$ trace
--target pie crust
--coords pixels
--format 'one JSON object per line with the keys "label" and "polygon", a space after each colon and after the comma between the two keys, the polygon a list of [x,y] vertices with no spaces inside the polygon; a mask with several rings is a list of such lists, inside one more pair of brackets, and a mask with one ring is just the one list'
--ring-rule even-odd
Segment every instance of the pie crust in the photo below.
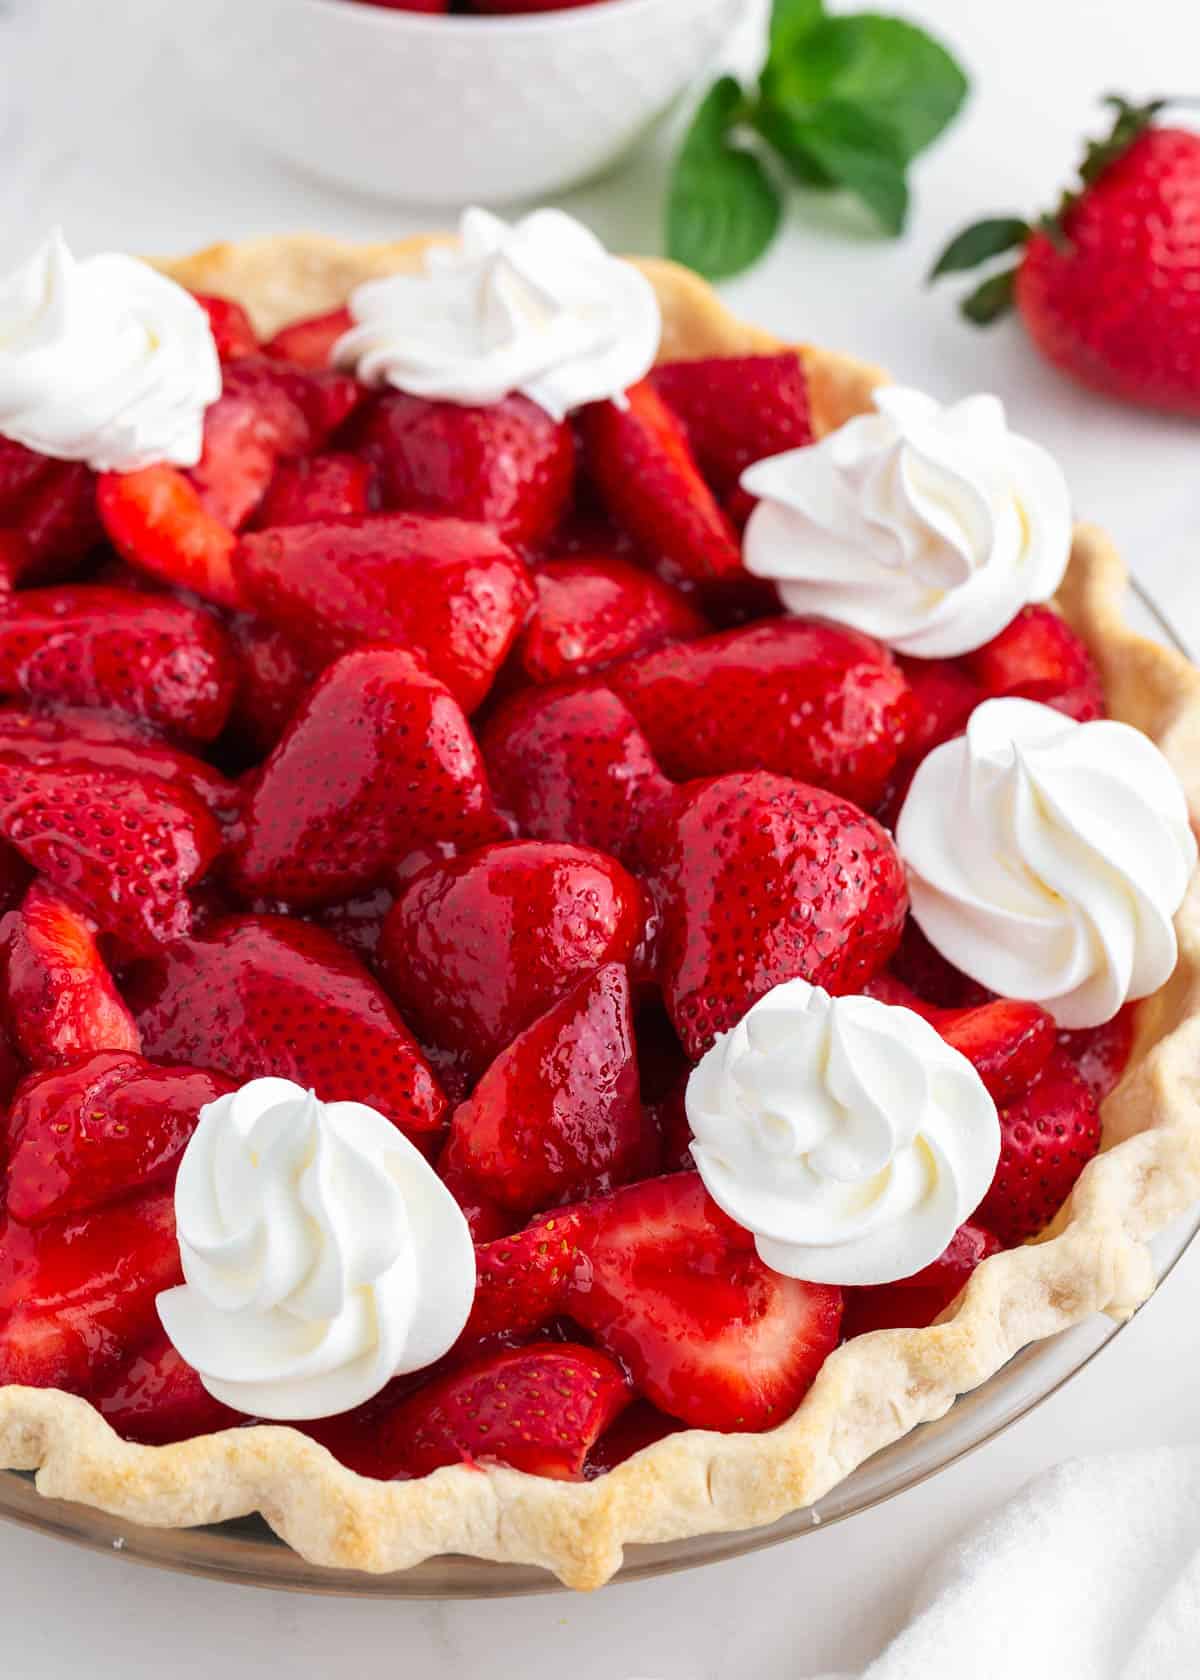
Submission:
{"label": "pie crust", "polygon": [[[447,1467],[421,1480],[381,1484],[344,1469],[325,1449],[285,1426],[254,1426],[153,1449],[121,1441],[88,1402],[60,1391],[0,1388],[0,1466],[37,1472],[37,1488],[45,1496],[84,1502],[132,1522],[170,1528],[212,1523],[258,1511],[281,1537],[313,1564],[377,1572],[404,1570],[443,1552],[546,1568],[572,1588],[595,1589],[619,1569],[623,1546],[766,1525],[818,1499],[870,1455],[949,1409],[956,1397],[986,1381],[1020,1349],[1101,1311],[1122,1320],[1150,1295],[1155,1279],[1146,1240],[1200,1196],[1200,876],[1176,917],[1181,957],[1171,981],[1140,1006],[1134,1052],[1123,1080],[1104,1105],[1104,1150],[1087,1167],[1048,1235],[984,1261],[957,1302],[933,1328],[876,1332],[844,1344],[830,1356],[797,1413],[770,1434],[730,1435],[694,1430],[668,1436],[592,1483],[547,1481],[506,1468]],[[1057,605],[1097,659],[1112,714],[1141,728],[1163,748],[1185,785],[1194,819],[1200,817],[1200,672],[1179,655],[1130,632],[1121,619],[1125,567],[1102,531],[1081,525]],[[189,287],[240,300],[263,333],[338,305],[362,279],[415,266],[429,240],[358,246],[326,238],[295,236],[217,246],[159,266]],[[664,313],[663,359],[780,350],[779,340],[734,318],[700,278],[664,261],[644,261]],[[868,408],[882,372],[847,356],[802,344],[818,433]]]}

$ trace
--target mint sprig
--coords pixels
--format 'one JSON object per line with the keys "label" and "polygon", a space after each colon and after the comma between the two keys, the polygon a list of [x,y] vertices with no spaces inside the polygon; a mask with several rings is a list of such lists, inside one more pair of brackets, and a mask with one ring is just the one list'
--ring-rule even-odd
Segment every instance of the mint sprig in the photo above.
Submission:
{"label": "mint sprig", "polygon": [[713,279],[727,278],[750,266],[772,242],[781,218],[787,179],[810,189],[847,192],[864,204],[883,232],[894,236],[904,229],[909,203],[906,166],[945,129],[961,106],[969,86],[965,75],[946,48],[921,29],[901,19],[873,14],[829,16],[820,0],[774,0],[767,59],[756,86],[743,89],[731,76],[720,79],[701,102],[675,161],[667,202],[667,253]]}

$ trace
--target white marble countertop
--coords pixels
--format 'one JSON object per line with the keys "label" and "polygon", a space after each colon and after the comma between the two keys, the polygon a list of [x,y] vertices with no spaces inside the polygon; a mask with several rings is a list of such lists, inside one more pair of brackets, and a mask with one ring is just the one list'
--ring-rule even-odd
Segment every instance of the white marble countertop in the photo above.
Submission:
{"label": "white marble countertop", "polygon": [[[454,1605],[351,1602],[266,1594],[147,1572],[0,1526],[0,1611],[6,1618],[5,1667],[20,1680],[57,1680],[64,1675],[248,1679],[267,1668],[296,1678],[395,1671],[420,1680],[620,1680],[787,1680],[865,1661],[903,1617],[926,1558],[1041,1467],[1073,1453],[1198,1438],[1200,1252],[1193,1252],[1116,1343],[1054,1399],[986,1448],[925,1485],[850,1523],[742,1560],[597,1595]],[[854,349],[941,395],[989,388],[1004,396],[1016,425],[1054,449],[1068,470],[1082,515],[1107,524],[1159,602],[1200,646],[1200,433],[1195,426],[1109,405],[1080,394],[1039,363],[1014,324],[975,334],[957,319],[950,296],[926,292],[920,280],[944,237],[974,215],[1049,205],[1078,155],[1078,137],[1098,119],[1093,97],[1115,86],[1136,95],[1189,88],[1200,56],[1200,13],[1171,0],[1008,0],[1005,5],[906,0],[903,9],[945,32],[973,70],[977,89],[966,119],[918,172],[916,211],[908,237],[892,246],[838,232],[823,205],[806,222],[798,214],[766,263],[726,291],[733,306],[770,328]],[[400,215],[373,201],[350,201],[290,172],[241,138],[234,112],[200,108],[185,78],[190,7],[182,0],[0,0],[0,263],[56,220],[79,248],[183,249],[216,238],[304,227],[374,238],[437,224],[438,215]],[[565,201],[619,249],[657,249],[661,160],[653,150],[626,172]]]}

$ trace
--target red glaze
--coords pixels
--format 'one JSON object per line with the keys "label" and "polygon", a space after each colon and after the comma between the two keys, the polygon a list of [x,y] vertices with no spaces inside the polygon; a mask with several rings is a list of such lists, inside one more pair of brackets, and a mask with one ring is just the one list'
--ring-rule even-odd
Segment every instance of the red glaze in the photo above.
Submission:
{"label": "red glaze", "polygon": [[933,1323],[961,1292],[978,1264],[1001,1247],[995,1235],[970,1221],[959,1227],[943,1254],[916,1274],[891,1284],[845,1289],[845,1308],[842,1327],[845,1340],[873,1330],[910,1327],[919,1328]]}
{"label": "red glaze", "polygon": [[507,541],[524,545],[542,542],[556,526],[571,496],[576,456],[570,426],[553,418],[527,398],[517,393],[480,408],[429,400],[389,390],[376,398],[364,415],[357,434],[359,451],[376,467],[385,506],[430,515],[446,515],[490,525]]}
{"label": "red glaze", "polygon": [[662,364],[650,376],[659,394],[682,423],[692,451],[707,482],[722,500],[737,492],[742,471],[757,461],[813,442],[806,378],[800,356],[792,351],[773,355],[709,358]]}
{"label": "red glaze", "polygon": [[819,621],[786,617],[640,655],[606,673],[606,680],[635,714],[665,772],[677,780],[763,768],[821,786],[867,808],[878,799],[916,721],[917,709],[905,679],[885,649],[856,631]]}
{"label": "red glaze", "polygon": [[998,999],[966,1009],[941,1009],[928,1004],[890,974],[883,973],[871,980],[863,990],[884,1003],[908,1008],[932,1023],[942,1038],[972,1063],[992,1097],[1001,1104],[1024,1092],[1042,1072],[1054,1050],[1058,1036],[1053,1018],[1036,1004],[1008,999]]}
{"label": "red glaze", "polygon": [[229,722],[234,736],[260,757],[276,744],[317,674],[284,634],[254,614],[233,614],[227,624],[237,672],[237,684]]}
{"label": "red glaze", "polygon": [[0,617],[0,693],[23,698],[39,707],[93,707],[116,712],[194,742],[214,739],[224,724],[233,697],[234,669],[229,645],[222,629],[208,613],[177,600],[96,585],[20,591]]}
{"label": "red glaze", "polygon": [[26,1080],[16,1092],[8,1124],[8,1214],[29,1225],[92,1211],[139,1191],[173,1184],[179,1160],[194,1131],[201,1107],[236,1088],[232,1079],[196,1068],[157,1066],[134,1053],[105,1050]]}
{"label": "red glaze", "polygon": [[627,970],[615,962],[595,972],[514,1039],[482,1076],[470,1097],[454,1111],[443,1166],[474,1181],[493,1202],[527,1217],[540,1210],[606,1190],[635,1176],[641,1133],[641,1110]]}
{"label": "red glaze", "polygon": [[802,977],[836,995],[857,991],[886,964],[899,939],[908,905],[903,870],[889,837],[871,818],[844,800],[822,790],[760,771],[696,783],[683,790],[661,829],[652,887],[664,922],[661,938],[663,996],[687,1054],[697,1060],[719,1032],[733,1028],[752,1004],[785,979]]}
{"label": "red glaze", "polygon": [[611,556],[548,560],[535,573],[536,603],[513,654],[513,664],[531,683],[548,684],[594,672],[628,655],[703,635],[709,626],[684,594],[626,559]]}
{"label": "red glaze", "polygon": [[1003,1246],[1013,1246],[1039,1233],[1053,1218],[1070,1193],[1083,1169],[1100,1148],[1101,1126],[1095,1096],[1064,1054],[1056,1051],[1039,1080],[1000,1111],[1001,1157],[993,1183],[974,1216],[997,1234]]}
{"label": "red glaze", "polygon": [[255,525],[260,528],[297,525],[364,514],[371,510],[373,477],[370,467],[355,455],[330,453],[280,462],[256,514]]}
{"label": "red glaze", "polygon": [[185,1440],[242,1424],[247,1419],[208,1395],[197,1372],[186,1363],[161,1331],[105,1380],[91,1396],[93,1405],[123,1439],[153,1446]]}
{"label": "red glaze", "polygon": [[232,529],[205,509],[197,488],[182,472],[168,465],[155,465],[129,474],[104,473],[97,484],[97,504],[106,533],[120,556],[129,564],[172,587],[188,590],[225,608],[239,605],[232,565],[236,539]]}
{"label": "red glaze", "polygon": [[410,1032],[367,971],[324,930],[277,916],[241,916],[216,923],[203,937],[179,942],[154,959],[139,963],[127,976],[125,990],[142,1034],[144,1053],[152,1059],[218,1068],[239,1080],[274,1075],[313,1089],[323,1100],[357,1100],[377,1108],[419,1144],[438,1138],[445,1122],[445,1100]]}
{"label": "red glaze", "polygon": [[1099,1104],[1118,1084],[1132,1052],[1135,1006],[1127,1003],[1110,1022],[1092,1028],[1058,1032],[1058,1046],[1073,1064]]}
{"label": "red glaze", "polygon": [[236,561],[240,584],[257,611],[320,661],[365,641],[395,641],[417,649],[467,712],[479,705],[510,648],[532,599],[532,587],[525,564],[490,529],[459,520],[400,514],[278,529],[247,536]]}
{"label": "red glaze", "polygon": [[965,666],[986,697],[1015,696],[1035,700],[1051,706],[1082,722],[1105,715],[1103,689],[1099,673],[1083,641],[1050,607],[1028,605],[998,637],[965,658]]}
{"label": "red glaze", "polygon": [[260,353],[260,345],[248,315],[241,305],[229,299],[205,294],[194,294],[196,300],[206,312],[220,359],[225,362]]}
{"label": "red glaze", "polygon": [[303,319],[281,329],[264,346],[265,353],[273,358],[311,369],[320,369],[330,366],[334,345],[354,324],[348,308],[339,308],[327,313]]}
{"label": "red glaze", "polygon": [[645,903],[637,883],[616,861],[594,850],[566,845],[519,841],[490,846],[461,858],[428,866],[405,888],[384,924],[381,957],[388,988],[455,1093],[461,1096],[498,1053],[587,974],[610,962],[628,962],[644,927]]}
{"label": "red glaze", "polygon": [[96,922],[40,881],[33,882],[19,911],[11,912],[0,929],[6,948],[5,999],[11,1031],[26,1062],[33,1069],[52,1068],[99,1050],[134,1052],[140,1051],[140,1037],[96,944]]}
{"label": "red glaze", "polygon": [[245,898],[276,898],[300,907],[341,899],[378,884],[389,862],[418,846],[445,841],[470,847],[496,838],[504,830],[497,819],[478,747],[457,702],[413,654],[400,648],[366,647],[338,658],[311,690],[249,791],[244,811],[244,835],[231,856],[230,879]]}
{"label": "red glaze", "polygon": [[353,898],[315,908],[310,918],[331,933],[354,955],[369,968],[375,969],[383,923],[395,900],[395,893],[390,886],[379,886]]}

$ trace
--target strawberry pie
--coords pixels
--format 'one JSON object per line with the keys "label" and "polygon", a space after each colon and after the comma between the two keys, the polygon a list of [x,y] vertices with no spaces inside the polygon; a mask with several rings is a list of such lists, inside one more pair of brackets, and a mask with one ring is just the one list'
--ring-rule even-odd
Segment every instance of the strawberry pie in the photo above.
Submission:
{"label": "strawberry pie", "polygon": [[360,248],[309,237],[218,247],[170,263],[74,254],[57,233],[0,284],[0,1191],[0,1465],[39,1472],[39,1489],[160,1527],[214,1522],[254,1510],[315,1563],[390,1572],[445,1551],[543,1566],[578,1588],[606,1581],[627,1545],[772,1523],[991,1376],[1019,1349],[1098,1310],[1125,1317],[1154,1287],[1147,1237],[1200,1195],[1200,1118],[1195,1103],[1200,935],[1190,814],[1200,783],[1200,674],[1121,623],[1122,566],[1100,531],[1074,523],[1062,471],[987,395],[941,403],[845,356],[779,342],[733,319],[699,279],[667,263],[618,260],[568,216],[542,210],[513,225],[471,210],[455,237]]}

